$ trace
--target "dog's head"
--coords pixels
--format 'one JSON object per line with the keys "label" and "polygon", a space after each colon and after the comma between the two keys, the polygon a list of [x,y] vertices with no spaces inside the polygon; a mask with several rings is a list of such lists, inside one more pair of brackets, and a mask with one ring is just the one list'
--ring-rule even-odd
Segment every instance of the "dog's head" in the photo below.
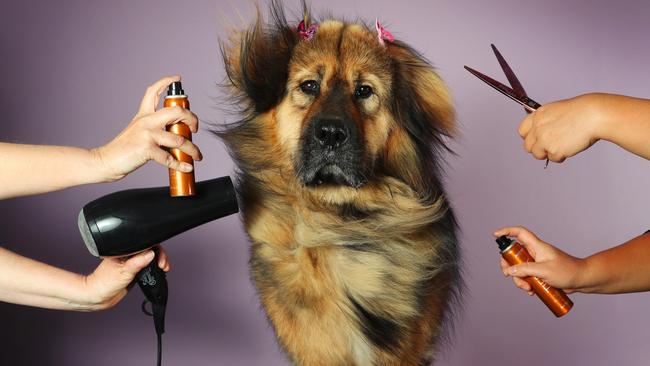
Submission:
{"label": "dog's head", "polygon": [[398,178],[422,195],[431,195],[438,185],[437,173],[440,156],[436,153],[445,147],[443,139],[454,131],[454,114],[446,88],[429,63],[418,53],[399,40],[390,40],[375,28],[362,24],[328,20],[318,23],[305,17],[300,26],[288,23],[280,6],[274,3],[271,8],[272,22],[264,25],[260,18],[247,32],[237,33],[222,48],[231,90],[244,108],[246,118],[220,134],[229,143],[240,168],[246,174],[256,176],[269,169],[282,170],[282,177],[308,190],[353,192],[386,177]]}

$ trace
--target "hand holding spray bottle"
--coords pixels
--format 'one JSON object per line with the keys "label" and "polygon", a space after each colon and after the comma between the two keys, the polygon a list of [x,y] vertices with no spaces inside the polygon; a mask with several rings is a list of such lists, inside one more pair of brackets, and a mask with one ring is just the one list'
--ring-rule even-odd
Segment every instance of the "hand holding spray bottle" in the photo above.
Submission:
{"label": "hand holding spray bottle", "polygon": [[[556,317],[561,317],[569,312],[573,306],[573,302],[569,298],[562,290],[553,287],[536,277],[532,276],[523,279],[530,284],[532,290],[549,309],[554,313]],[[522,245],[505,236],[500,236],[496,241],[501,252],[502,257],[511,265],[515,265],[530,262],[534,262],[534,259]]]}

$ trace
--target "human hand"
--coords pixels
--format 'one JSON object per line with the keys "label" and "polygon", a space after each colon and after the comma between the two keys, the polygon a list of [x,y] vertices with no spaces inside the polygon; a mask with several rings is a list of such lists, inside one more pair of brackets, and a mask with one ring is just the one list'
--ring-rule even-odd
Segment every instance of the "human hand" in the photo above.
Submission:
{"label": "human hand", "polygon": [[[129,258],[104,258],[100,264],[91,275],[86,276],[86,292],[89,298],[88,303],[91,304],[91,310],[101,310],[109,308],[115,305],[127,294],[131,284],[138,272],[149,264],[154,257],[154,251],[149,250],[137,254]],[[158,265],[163,271],[168,272],[170,267],[167,255],[164,249],[161,247],[159,252],[158,261]]]}
{"label": "human hand", "polygon": [[533,295],[532,289],[529,283],[524,280],[525,277],[534,276],[554,287],[562,289],[568,294],[577,290],[581,287],[581,279],[585,271],[585,261],[567,254],[554,246],[541,240],[533,233],[523,227],[505,227],[494,232],[495,238],[504,235],[512,237],[526,248],[535,261],[512,266],[502,258],[500,263],[502,271],[505,276],[512,276],[513,281],[517,287]]}
{"label": "human hand", "polygon": [[149,86],[142,100],[139,110],[131,122],[120,134],[107,144],[91,151],[105,172],[105,181],[112,181],[121,179],[150,160],[154,160],[164,166],[184,172],[190,172],[192,168],[191,164],[178,161],[162,147],[177,148],[189,155],[195,160],[201,160],[202,156],[197,146],[183,137],[166,131],[165,126],[180,122],[186,123],[194,134],[198,129],[198,120],[196,115],[189,110],[178,107],[167,107],[156,111],[160,96],[170,83],[181,80],[179,76],[164,78]]}
{"label": "human hand", "polygon": [[567,158],[575,155],[590,147],[601,138],[601,133],[603,126],[608,120],[608,104],[607,100],[608,95],[604,94],[592,93],[544,105],[526,117],[521,123],[518,130],[519,134],[524,140],[524,149],[538,159],[548,159],[554,162],[562,162]]}

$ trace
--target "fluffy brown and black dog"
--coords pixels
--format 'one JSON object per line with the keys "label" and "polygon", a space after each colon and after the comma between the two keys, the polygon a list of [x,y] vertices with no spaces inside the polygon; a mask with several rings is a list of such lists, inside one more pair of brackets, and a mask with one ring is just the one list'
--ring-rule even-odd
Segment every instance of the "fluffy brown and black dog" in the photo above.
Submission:
{"label": "fluffy brown and black dog", "polygon": [[317,24],[306,16],[300,31],[287,21],[281,6],[274,2],[271,6],[271,21],[265,25],[260,16],[249,29],[235,34],[221,45],[228,77],[228,89],[242,109],[243,119],[217,132],[226,142],[239,168],[239,190],[245,227],[252,242],[250,265],[252,277],[264,309],[286,354],[296,365],[426,365],[433,359],[461,286],[455,220],[442,187],[440,163],[446,148],[443,140],[454,132],[454,115],[447,89],[430,64],[418,53],[401,41],[379,40],[374,27],[328,19]]}

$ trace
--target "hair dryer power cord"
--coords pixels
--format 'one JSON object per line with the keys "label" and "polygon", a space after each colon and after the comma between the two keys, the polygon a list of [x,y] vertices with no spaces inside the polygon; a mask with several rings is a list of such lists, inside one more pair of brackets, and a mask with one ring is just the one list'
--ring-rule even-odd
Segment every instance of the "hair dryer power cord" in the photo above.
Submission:
{"label": "hair dryer power cord", "polygon": [[[161,366],[162,354],[162,333],[158,332],[156,332],[157,336],[157,366]],[[151,302],[145,299],[142,303],[141,308],[143,313],[154,318],[156,315],[149,311],[146,307],[147,303]]]}

